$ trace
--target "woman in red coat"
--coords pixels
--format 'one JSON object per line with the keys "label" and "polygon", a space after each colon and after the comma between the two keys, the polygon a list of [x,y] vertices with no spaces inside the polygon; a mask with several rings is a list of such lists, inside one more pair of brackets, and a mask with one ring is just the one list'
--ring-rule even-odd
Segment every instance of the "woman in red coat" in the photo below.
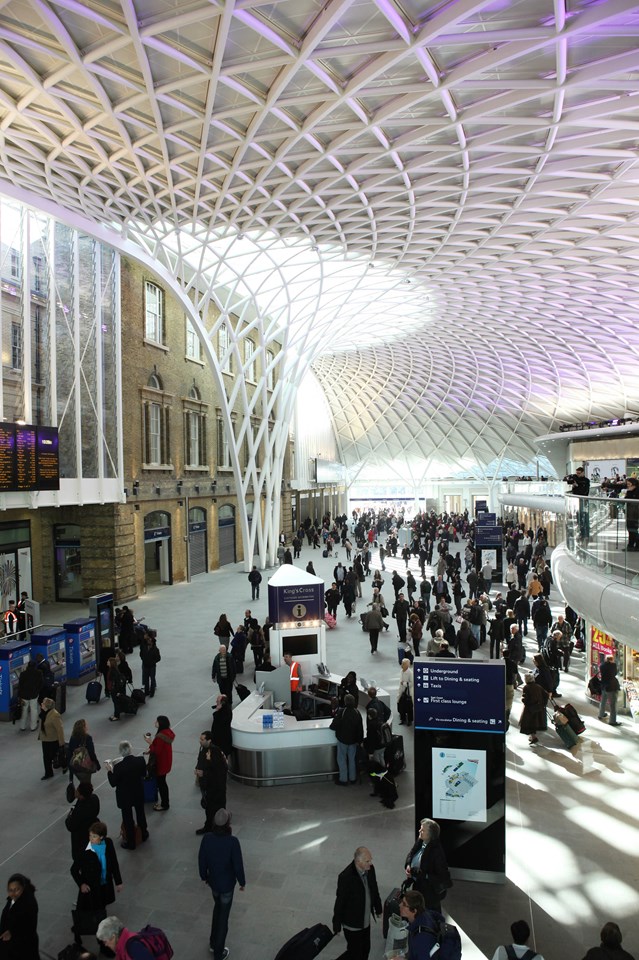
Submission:
{"label": "woman in red coat", "polygon": [[172,744],[176,734],[171,730],[169,718],[161,714],[156,720],[155,725],[157,729],[156,735],[152,738],[151,734],[146,734],[145,739],[149,746],[149,764],[157,780],[160,801],[152,808],[157,811],[164,811],[169,809],[169,793],[166,778],[172,767]]}

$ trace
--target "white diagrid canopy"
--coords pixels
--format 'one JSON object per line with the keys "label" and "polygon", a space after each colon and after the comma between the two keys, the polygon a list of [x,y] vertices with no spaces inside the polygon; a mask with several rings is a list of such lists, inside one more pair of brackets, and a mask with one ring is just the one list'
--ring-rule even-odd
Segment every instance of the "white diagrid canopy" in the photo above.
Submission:
{"label": "white diagrid canopy", "polygon": [[[204,310],[210,296],[222,312],[235,312],[232,349],[239,352],[246,330],[257,331],[260,352],[275,338],[284,342],[284,355],[276,362],[285,380],[269,411],[286,428],[298,380],[311,362],[331,404],[345,460],[351,465],[397,458],[481,469],[492,463],[531,461],[534,436],[566,421],[637,413],[637,366],[639,167],[639,4],[624,0],[279,0],[196,0],[178,5],[161,0],[8,0],[0,8],[0,191],[86,224],[100,224],[105,236],[141,246]],[[278,487],[285,432],[276,432],[256,483]]]}

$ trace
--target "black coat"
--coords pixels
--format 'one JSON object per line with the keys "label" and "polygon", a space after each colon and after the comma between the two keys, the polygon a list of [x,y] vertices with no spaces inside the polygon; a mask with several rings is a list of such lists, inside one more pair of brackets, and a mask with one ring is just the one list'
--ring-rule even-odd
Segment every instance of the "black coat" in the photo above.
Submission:
{"label": "black coat", "polygon": [[360,744],[364,738],[364,731],[361,715],[357,709],[352,707],[343,707],[333,720],[330,728],[334,730],[337,740],[343,744],[349,745]]}
{"label": "black coat", "polygon": [[[363,883],[353,860],[339,875],[332,923],[334,933],[338,933],[343,925],[361,930],[364,917],[365,899],[365,892]],[[382,906],[377,884],[374,866],[371,865],[367,874],[370,896],[371,914],[375,917],[382,915]]]}
{"label": "black coat", "polygon": [[85,849],[73,863],[70,871],[79,889],[82,884],[88,885],[90,889],[89,893],[78,892],[77,909],[81,911],[89,911],[98,910],[109,905],[115,901],[115,893],[114,884],[119,886],[122,882],[118,861],[113,842],[109,836],[105,839],[106,853],[106,882],[101,884],[101,870],[99,857],[91,849]]}
{"label": "black coat", "polygon": [[89,827],[99,819],[100,803],[99,798],[95,793],[85,799],[80,798],[69,812],[65,820],[66,829],[71,833],[72,859],[75,861],[85,849],[88,843]]}
{"label": "black coat", "polygon": [[232,747],[232,733],[231,729],[232,717],[232,709],[229,703],[225,702],[219,710],[213,710],[211,731],[213,743],[228,757],[230,755]]}
{"label": "black coat", "polygon": [[143,757],[127,756],[116,764],[112,771],[108,772],[108,778],[109,782],[116,792],[116,801],[118,808],[122,809],[144,804],[144,788],[143,783],[146,773],[146,764]]}
{"label": "black coat", "polygon": [[[421,856],[417,870],[413,870],[411,875],[414,881],[414,889],[421,893],[424,898],[427,909],[439,910],[440,902],[444,893],[452,884],[444,852],[439,840],[432,840],[426,846]],[[422,845],[422,841],[418,838],[406,857],[405,866],[410,866],[413,858]]]}
{"label": "black coat", "polygon": [[1,956],[7,960],[40,960],[37,931],[38,905],[33,893],[26,889],[11,907],[11,899],[7,900],[0,919],[0,933],[11,931],[11,940],[2,943]]}

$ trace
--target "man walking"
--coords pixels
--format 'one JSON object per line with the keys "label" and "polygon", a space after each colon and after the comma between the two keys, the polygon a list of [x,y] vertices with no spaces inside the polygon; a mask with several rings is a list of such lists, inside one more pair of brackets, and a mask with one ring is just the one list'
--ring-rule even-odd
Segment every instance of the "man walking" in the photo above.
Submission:
{"label": "man walking", "polygon": [[617,699],[620,686],[617,676],[617,668],[615,657],[611,655],[606,657],[600,668],[600,674],[602,690],[600,707],[598,717],[601,720],[608,716],[606,712],[606,707],[609,706],[610,714],[608,725],[616,726],[620,725],[616,716]]}
{"label": "man walking", "polygon": [[370,950],[370,916],[378,917],[383,913],[371,853],[366,847],[358,847],[355,851],[353,860],[339,875],[333,917],[333,932],[337,935],[343,928],[347,948],[337,960],[367,960]]}
{"label": "man walking", "polygon": [[406,642],[407,630],[407,620],[410,608],[408,601],[404,598],[404,594],[400,592],[396,601],[392,609],[392,617],[396,619],[399,637],[402,642]]}
{"label": "man walking", "polygon": [[218,683],[220,693],[227,697],[229,704],[232,704],[233,683],[236,676],[236,667],[232,656],[227,653],[227,647],[224,645],[220,645],[218,653],[213,662],[212,669],[212,681]]}
{"label": "man walking", "polygon": [[254,564],[251,571],[248,575],[248,579],[251,585],[252,593],[252,601],[259,599],[259,595],[260,585],[262,581],[262,575]]}
{"label": "man walking", "polygon": [[146,773],[146,764],[142,756],[136,757],[132,755],[132,747],[129,741],[121,741],[119,745],[119,752],[122,760],[105,763],[109,782],[116,792],[116,803],[122,814],[122,818],[127,840],[120,845],[125,849],[136,850],[135,827],[133,815],[134,809],[138,827],[141,831],[143,841],[147,840],[149,835],[144,807],[144,788],[143,783]]}
{"label": "man walking", "polygon": [[202,796],[201,803],[205,811],[205,825],[195,831],[197,835],[202,835],[213,830],[214,817],[218,810],[226,807],[227,775],[228,766],[226,757],[220,748],[213,743],[211,731],[203,731],[199,737],[200,748],[195,769]]}
{"label": "man walking", "polygon": [[226,960],[230,952],[225,943],[228,931],[228,924],[236,884],[239,884],[239,891],[243,892],[246,885],[241,848],[238,839],[232,836],[230,812],[223,808],[215,813],[213,830],[202,837],[199,853],[199,868],[200,878],[211,887],[214,904],[209,944],[214,960]]}
{"label": "man walking", "polygon": [[510,929],[513,940],[512,944],[498,946],[493,956],[493,960],[545,960],[542,956],[529,947],[530,929],[527,922],[523,920],[519,920],[512,923]]}

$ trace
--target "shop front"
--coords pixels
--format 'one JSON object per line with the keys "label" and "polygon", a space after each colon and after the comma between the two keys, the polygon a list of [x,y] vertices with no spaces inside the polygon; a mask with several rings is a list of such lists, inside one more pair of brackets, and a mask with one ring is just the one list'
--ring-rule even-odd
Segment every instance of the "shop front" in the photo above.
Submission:
{"label": "shop front", "polygon": [[[639,714],[639,651],[628,644],[619,641],[590,624],[588,636],[589,640],[587,653],[588,671],[588,680],[599,675],[601,665],[608,656],[615,657],[618,669],[618,677],[623,697],[618,704],[618,712],[625,709],[635,719]],[[600,703],[601,697],[597,694],[592,692],[589,687],[587,694],[591,700]]]}

